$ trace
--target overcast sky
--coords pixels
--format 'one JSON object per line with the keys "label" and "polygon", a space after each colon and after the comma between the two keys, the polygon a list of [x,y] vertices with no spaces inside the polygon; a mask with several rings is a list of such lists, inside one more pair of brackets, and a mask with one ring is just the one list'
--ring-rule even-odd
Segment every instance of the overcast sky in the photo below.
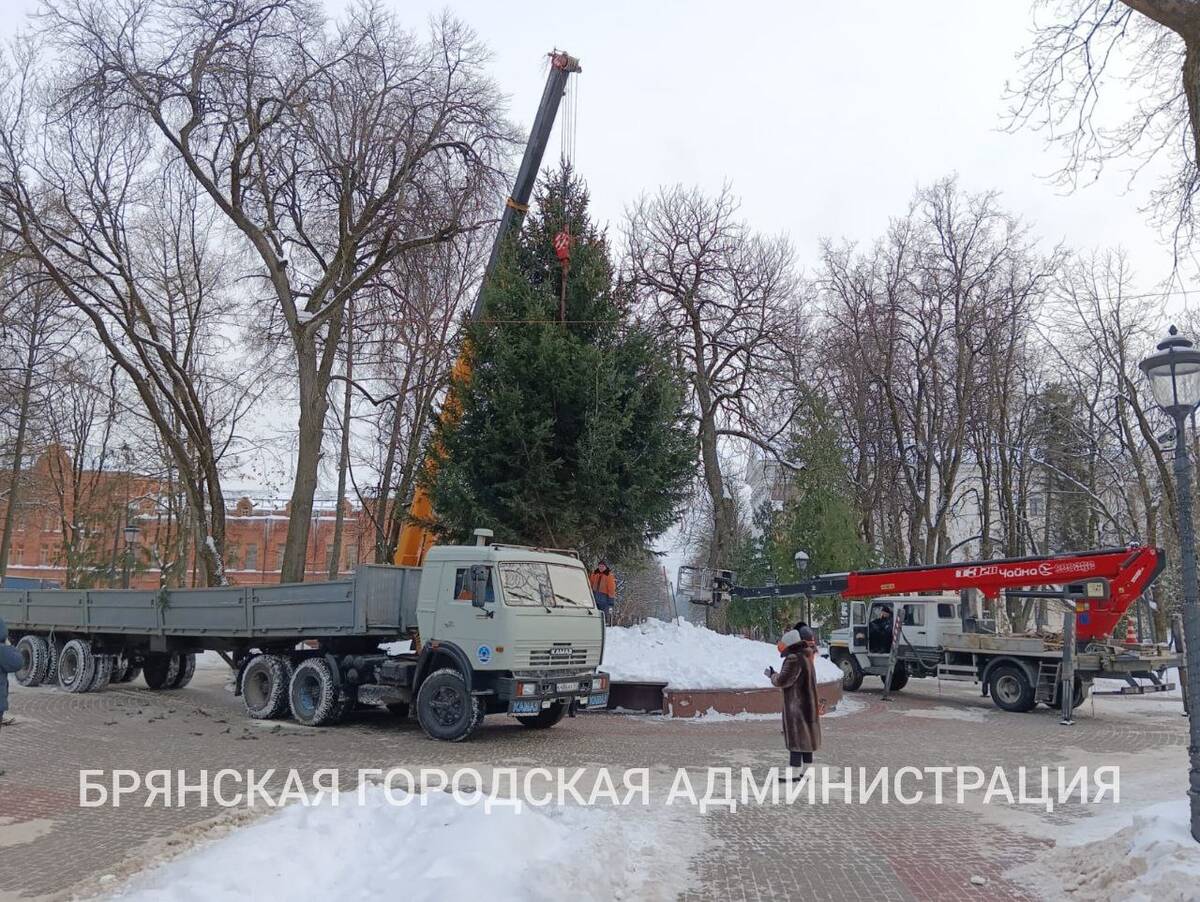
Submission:
{"label": "overcast sky", "polygon": [[[959,0],[844,0],[834,3],[679,0],[611,0],[601,3],[389,0],[415,28],[447,8],[472,26],[494,52],[493,76],[510,99],[513,120],[528,127],[544,83],[546,50],[562,47],[581,59],[576,162],[590,186],[596,218],[617,228],[625,207],[641,193],[678,181],[716,190],[727,180],[742,199],[744,213],[760,230],[788,232],[806,266],[813,264],[821,236],[869,241],[884,231],[888,218],[903,211],[916,186],[956,172],[967,189],[999,189],[1006,207],[1029,220],[1045,241],[1080,248],[1121,244],[1131,253],[1141,288],[1154,288],[1170,271],[1172,255],[1138,208],[1151,188],[1149,179],[1132,184],[1118,166],[1089,187],[1069,195],[1044,179],[1061,161],[1038,134],[1001,132],[1005,83],[1017,75],[1016,55],[1027,39],[1033,16],[1027,0],[984,3]],[[32,10],[36,0],[6,0],[6,10]],[[11,35],[21,16],[4,16],[0,29]],[[331,0],[327,6],[334,15],[347,3]],[[559,154],[556,134],[546,162]]]}
{"label": "overcast sky", "polygon": [[[575,164],[589,183],[595,217],[616,230],[628,203],[661,185],[681,182],[715,190],[728,181],[742,200],[744,214],[759,230],[789,234],[805,267],[812,268],[822,236],[869,242],[885,230],[889,217],[902,213],[917,186],[956,172],[967,190],[998,189],[1007,209],[1024,217],[1047,244],[1063,243],[1076,249],[1124,245],[1137,271],[1137,289],[1154,290],[1171,272],[1171,252],[1139,210],[1152,185],[1148,179],[1129,186],[1127,173],[1114,165],[1099,182],[1069,194],[1044,179],[1062,162],[1037,133],[1002,133],[1005,83],[1019,75],[1016,55],[1028,40],[1033,15],[1027,0],[984,3],[959,0],[843,0],[837,3],[682,0],[612,0],[602,3],[392,0],[404,20],[417,28],[447,7],[473,27],[494,52],[493,77],[511,100],[511,118],[528,127],[544,85],[547,50],[561,47],[581,59]],[[5,10],[33,10],[35,0],[5,0]],[[0,31],[11,35],[21,18],[17,14],[0,20]],[[560,145],[554,136],[546,162],[554,163]],[[344,0],[330,0],[331,13],[344,8]]]}

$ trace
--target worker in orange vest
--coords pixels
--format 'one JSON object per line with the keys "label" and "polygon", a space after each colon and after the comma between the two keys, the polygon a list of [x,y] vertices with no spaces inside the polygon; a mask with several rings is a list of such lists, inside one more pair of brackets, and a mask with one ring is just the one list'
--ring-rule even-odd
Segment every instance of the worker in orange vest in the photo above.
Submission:
{"label": "worker in orange vest", "polygon": [[606,614],[612,609],[616,599],[616,583],[615,576],[604,559],[600,559],[591,574],[589,581],[597,608]]}

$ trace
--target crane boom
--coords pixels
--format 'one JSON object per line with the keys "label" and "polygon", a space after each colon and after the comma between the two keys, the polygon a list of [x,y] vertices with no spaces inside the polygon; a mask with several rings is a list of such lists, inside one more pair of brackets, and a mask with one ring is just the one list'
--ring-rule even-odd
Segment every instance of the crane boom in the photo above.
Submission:
{"label": "crane boom", "polygon": [[1108,597],[1087,601],[1087,609],[1079,612],[1078,639],[1086,640],[1107,638],[1130,605],[1147,589],[1165,567],[1165,553],[1162,548],[1135,546],[1059,554],[880,569],[822,575],[797,583],[763,587],[729,586],[728,595],[743,598],[772,598],[798,596],[837,596],[855,598],[914,593],[956,592],[967,589],[975,589],[994,599],[1003,591],[1038,586],[1066,585],[1100,579],[1109,581]]}
{"label": "crane boom", "polygon": [[[505,204],[472,311],[472,320],[483,318],[485,289],[495,269],[506,239],[527,210],[537,176],[569,77],[582,71],[578,60],[564,51],[554,50],[549,54],[550,70],[511,193]],[[427,526],[433,515],[432,504],[423,486],[418,483],[397,543],[394,562],[402,566],[420,566],[427,550],[435,541]],[[441,423],[455,423],[461,414],[461,404],[455,396],[455,387],[469,378],[471,371],[470,361],[465,348],[459,354],[453,368],[449,393],[440,415]],[[425,458],[423,466],[427,473],[436,469],[436,455]]]}

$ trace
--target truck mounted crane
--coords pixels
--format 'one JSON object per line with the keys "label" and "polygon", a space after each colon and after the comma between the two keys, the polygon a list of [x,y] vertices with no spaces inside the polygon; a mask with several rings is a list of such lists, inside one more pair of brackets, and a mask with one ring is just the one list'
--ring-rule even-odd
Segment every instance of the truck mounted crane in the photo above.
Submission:
{"label": "truck mounted crane", "polygon": [[[554,50],[549,54],[550,64],[549,73],[511,194],[506,200],[472,311],[472,321],[480,321],[484,314],[484,292],[499,260],[505,241],[526,213],[547,144],[570,76],[582,71],[578,60],[564,51]],[[394,561],[401,566],[420,566],[428,549],[434,544],[434,537],[429,528],[434,513],[430,499],[423,485],[418,483],[409,507],[408,516],[398,540]],[[471,375],[470,349],[464,345],[453,367],[449,392],[440,415],[441,422],[452,424],[461,416],[461,404],[456,395],[456,386],[464,385]],[[424,460],[423,467],[427,476],[437,469],[437,449]]]}
{"label": "truck mounted crane", "polygon": [[[828,656],[843,669],[843,689],[857,691],[867,674],[882,677],[885,693],[902,688],[911,676],[977,682],[998,707],[1011,711],[1031,711],[1039,702],[1063,707],[1065,723],[1098,677],[1124,681],[1120,694],[1139,694],[1175,688],[1159,676],[1167,668],[1181,664],[1179,656],[1160,646],[1114,645],[1111,633],[1129,608],[1165,568],[1163,549],[1137,545],[1061,554],[879,569],[819,575],[796,583],[767,586],[741,586],[731,570],[680,569],[680,592],[698,604],[719,604],[733,598],[842,597],[840,627],[831,633]],[[1002,635],[975,602],[975,594],[994,602],[1006,597],[1054,602],[1064,612],[1062,636],[1046,634]],[[887,623],[882,636],[871,624]],[[1062,701],[1067,686],[1069,702]]]}

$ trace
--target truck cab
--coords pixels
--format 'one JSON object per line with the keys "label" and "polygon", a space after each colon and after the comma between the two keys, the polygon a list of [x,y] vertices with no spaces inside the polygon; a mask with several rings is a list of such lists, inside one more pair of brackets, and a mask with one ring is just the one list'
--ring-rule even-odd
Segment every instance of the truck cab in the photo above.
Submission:
{"label": "truck cab", "polygon": [[456,741],[467,738],[487,714],[510,714],[526,727],[549,728],[575,709],[607,707],[608,676],[597,672],[603,652],[604,626],[602,614],[595,606],[585,568],[572,553],[497,544],[471,546],[438,546],[429,550],[422,565],[413,610],[400,618],[413,627],[414,647],[410,652],[364,662],[372,684],[359,687],[358,695],[406,713],[413,708],[423,729],[434,738]]}
{"label": "truck cab", "polygon": [[932,596],[885,596],[872,599],[842,602],[840,612],[840,627],[832,632],[829,644],[831,660],[843,669],[843,687],[848,691],[858,690],[865,675],[886,676],[893,643],[898,643],[897,662],[893,672],[891,689],[900,689],[911,676],[931,676],[936,674],[936,661],[940,655],[944,636],[962,631],[958,596],[936,595]]}

